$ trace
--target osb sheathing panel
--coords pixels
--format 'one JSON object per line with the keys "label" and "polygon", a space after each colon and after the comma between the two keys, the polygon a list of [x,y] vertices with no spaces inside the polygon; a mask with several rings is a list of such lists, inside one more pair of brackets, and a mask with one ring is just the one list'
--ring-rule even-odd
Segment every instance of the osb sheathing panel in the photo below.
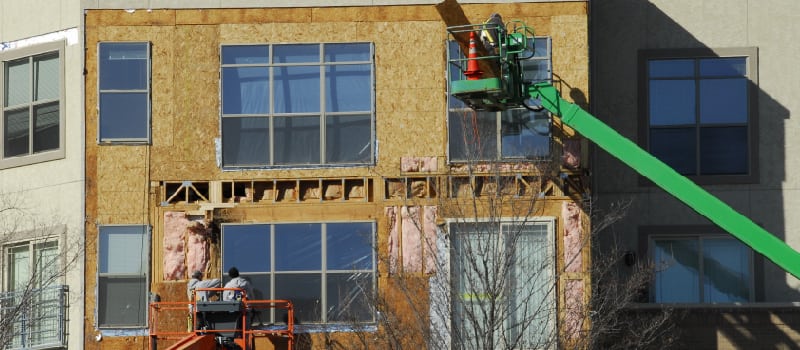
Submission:
{"label": "osb sheathing panel", "polygon": [[85,23],[87,27],[92,26],[102,27],[107,26],[171,26],[175,24],[175,10],[137,10],[133,11],[121,10],[90,10],[85,19]]}
{"label": "osb sheathing panel", "polygon": [[[393,6],[353,8],[223,10],[177,10],[175,23],[228,24],[212,25],[182,25],[160,29],[170,31],[172,35],[153,35],[151,27],[101,27],[99,40],[148,40],[153,42],[154,105],[153,118],[152,175],[154,179],[180,180],[184,179],[289,178],[300,176],[316,177],[393,175],[398,173],[400,158],[404,156],[429,156],[446,157],[444,54],[445,27],[432,6]],[[376,43],[376,129],[380,147],[378,155],[381,159],[376,169],[366,168],[221,172],[215,162],[214,138],[219,137],[219,44],[224,43],[308,42],[342,42],[365,41]],[[586,43],[585,6],[581,3],[515,4],[464,5],[465,13],[477,22],[496,11],[505,14],[506,19],[521,18],[535,27],[539,35],[575,35],[568,42]],[[579,72],[588,65],[586,52],[567,47],[562,41],[554,41],[556,72],[571,86],[585,91],[587,74]],[[149,23],[168,23],[166,13],[153,12],[156,19],[146,19],[146,10],[128,14],[123,11],[90,11],[88,24]],[[412,134],[404,138],[397,130],[427,130],[434,137],[421,141]],[[122,21],[117,17],[126,15],[132,17]],[[553,23],[564,23],[552,29]],[[102,18],[108,14],[113,20]]]}
{"label": "osb sheathing panel", "polygon": [[312,17],[312,9],[308,8],[275,8],[273,9],[227,9],[215,10],[209,9],[187,10],[177,11],[176,18],[177,23],[182,25],[199,24],[249,23],[263,23],[267,22],[282,23],[287,23],[310,22]]}
{"label": "osb sheathing panel", "polygon": [[[147,196],[146,174],[153,180],[191,180],[363,176],[399,176],[399,161],[402,156],[446,156],[444,24],[433,6],[388,6],[384,7],[199,10],[138,10],[132,13],[119,10],[89,10],[86,17],[86,61],[87,213],[92,224],[87,225],[87,242],[96,241],[97,233],[95,223],[143,223],[156,200]],[[215,164],[214,139],[219,137],[219,44],[283,42],[345,42],[349,41],[374,42],[376,51],[376,131],[380,143],[377,168],[356,168],[222,172]],[[153,45],[153,117],[153,143],[148,154],[143,146],[96,146],[97,67],[96,46],[98,41],[150,41]],[[522,19],[535,28],[536,34],[553,36],[554,72],[570,86],[585,92],[588,87],[587,16],[586,3],[546,3],[463,5],[464,13],[474,22],[481,22],[493,12],[500,12],[506,20]],[[385,243],[386,234],[382,219],[382,205],[366,203],[337,205],[285,204],[234,211],[227,213],[245,222],[262,222],[270,218],[291,221],[317,221],[321,218],[344,220],[376,220],[379,224],[378,240]],[[87,335],[93,335],[96,264],[87,264],[87,282],[86,315]],[[113,337],[99,343],[88,341],[87,348],[143,348],[143,338]],[[542,205],[537,215],[558,216],[561,201],[553,200]],[[180,283],[170,286],[156,282],[154,289],[163,290],[168,298],[179,297]],[[96,261],[96,247],[87,243],[87,261]],[[382,193],[382,184],[375,183],[375,192]],[[423,139],[418,136],[423,129],[427,134]],[[142,179],[128,181],[129,175]],[[149,172],[141,172],[149,164]]]}

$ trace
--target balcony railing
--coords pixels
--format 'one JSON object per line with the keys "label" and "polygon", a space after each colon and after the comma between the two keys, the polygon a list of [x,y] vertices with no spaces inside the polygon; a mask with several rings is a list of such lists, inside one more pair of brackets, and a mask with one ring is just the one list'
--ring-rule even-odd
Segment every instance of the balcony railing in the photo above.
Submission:
{"label": "balcony railing", "polygon": [[66,347],[66,326],[68,303],[68,285],[59,285],[39,289],[5,292],[0,294],[0,335],[6,349],[35,349],[62,348]]}

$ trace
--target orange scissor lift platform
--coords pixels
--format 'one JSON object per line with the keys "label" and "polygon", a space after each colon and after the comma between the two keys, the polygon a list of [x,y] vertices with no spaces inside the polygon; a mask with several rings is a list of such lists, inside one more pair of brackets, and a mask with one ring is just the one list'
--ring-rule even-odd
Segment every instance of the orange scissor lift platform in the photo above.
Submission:
{"label": "orange scissor lift platform", "polygon": [[[243,295],[241,300],[224,301],[220,300],[167,302],[150,302],[149,324],[150,350],[164,349],[171,350],[196,350],[229,349],[255,350],[258,344],[265,344],[262,348],[281,348],[292,349],[294,341],[294,312],[292,302],[288,300],[249,300],[242,289],[227,288],[199,288],[193,293],[202,292],[220,294],[224,291],[238,291]],[[264,323],[262,319],[269,321],[275,319],[279,311],[283,309],[285,321],[279,323],[271,322]],[[260,337],[264,342],[257,341]],[[265,345],[271,343],[271,347]]]}

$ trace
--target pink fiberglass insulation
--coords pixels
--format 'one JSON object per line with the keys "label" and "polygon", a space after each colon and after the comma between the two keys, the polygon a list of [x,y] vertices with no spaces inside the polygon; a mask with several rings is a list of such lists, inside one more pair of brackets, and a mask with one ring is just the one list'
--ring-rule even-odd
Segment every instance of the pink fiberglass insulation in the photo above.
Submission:
{"label": "pink fiberglass insulation", "polygon": [[397,273],[398,265],[399,238],[398,236],[399,218],[397,214],[397,207],[385,207],[385,214],[389,229],[388,248],[389,270],[391,274]]}
{"label": "pink fiberglass insulation", "polygon": [[497,164],[493,163],[483,164],[460,164],[462,165],[455,164],[449,167],[453,173],[477,173],[484,172],[488,173],[499,172],[522,171],[531,171],[536,169],[535,163],[522,162],[520,163],[507,163]]}
{"label": "pink fiberglass insulation", "polygon": [[436,272],[436,240],[437,230],[436,226],[437,208],[436,206],[426,206],[423,208],[424,212],[424,243],[423,252],[425,273],[431,274]]}
{"label": "pink fiberglass insulation", "polygon": [[438,162],[436,157],[401,157],[401,171],[406,172],[433,172],[438,170]]}
{"label": "pink fiberglass insulation", "polygon": [[403,206],[401,209],[402,229],[402,244],[401,242],[403,271],[409,273],[422,272],[422,230],[420,216],[420,208]]}
{"label": "pink fiberglass insulation", "polygon": [[163,256],[164,265],[163,268],[163,279],[167,281],[183,279],[186,275],[185,256],[185,240],[186,228],[189,223],[184,212],[165,212],[164,217]]}
{"label": "pink fiberglass insulation", "polygon": [[563,202],[561,215],[564,225],[564,262],[566,266],[565,272],[580,272],[582,269],[582,258],[581,254],[582,240],[581,210],[577,203],[571,202]]}
{"label": "pink fiberglass insulation", "polygon": [[202,221],[193,221],[185,228],[188,232],[188,244],[187,242],[188,251],[186,260],[189,271],[206,271],[207,266],[210,257],[209,252],[209,238],[211,235],[211,228]]}
{"label": "pink fiberglass insulation", "polygon": [[577,139],[565,139],[563,143],[562,164],[567,168],[571,169],[575,169],[579,168],[581,160],[581,141]]}
{"label": "pink fiberglass insulation", "polygon": [[584,282],[581,280],[567,280],[565,287],[565,302],[566,306],[565,317],[566,334],[571,338],[574,339],[579,337],[583,327],[584,313],[583,305],[584,289]]}

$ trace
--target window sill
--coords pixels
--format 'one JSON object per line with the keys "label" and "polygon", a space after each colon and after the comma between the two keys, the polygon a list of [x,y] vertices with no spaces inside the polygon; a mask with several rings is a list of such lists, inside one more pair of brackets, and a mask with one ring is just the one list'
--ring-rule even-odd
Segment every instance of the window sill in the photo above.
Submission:
{"label": "window sill", "polygon": [[224,172],[260,171],[269,170],[311,170],[320,169],[343,168],[367,168],[374,167],[375,163],[356,163],[352,164],[324,164],[314,165],[310,164],[302,165],[284,165],[262,166],[222,166],[221,169]]}
{"label": "window sill", "polygon": [[0,170],[36,164],[65,158],[65,151],[63,149],[59,149],[30,155],[8,158],[0,160]]}
{"label": "window sill", "polygon": [[103,337],[120,337],[141,336],[145,336],[149,335],[149,328],[140,326],[136,326],[128,328],[122,327],[104,327],[98,329],[100,333]]}
{"label": "window sill", "polygon": [[648,310],[668,308],[676,309],[699,310],[740,310],[751,309],[755,310],[762,309],[766,310],[787,309],[800,309],[800,302],[747,302],[743,303],[633,303],[626,309],[633,310]]}
{"label": "window sill", "polygon": [[373,323],[358,324],[348,323],[342,323],[340,324],[296,324],[294,328],[294,333],[319,333],[342,332],[377,332],[377,325]]}

